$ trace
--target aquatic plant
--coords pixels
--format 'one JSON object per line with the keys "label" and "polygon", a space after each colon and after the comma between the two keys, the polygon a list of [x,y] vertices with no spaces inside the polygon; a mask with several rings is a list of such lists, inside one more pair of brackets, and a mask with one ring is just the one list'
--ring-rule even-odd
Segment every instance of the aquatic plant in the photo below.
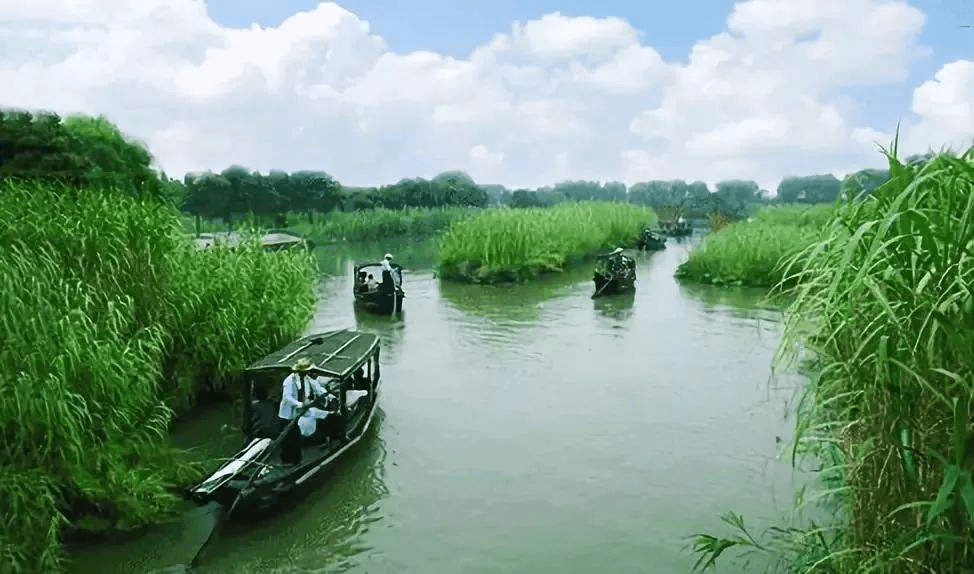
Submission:
{"label": "aquatic plant", "polygon": [[379,208],[349,212],[333,211],[321,217],[312,225],[295,222],[293,229],[300,231],[302,235],[316,242],[324,242],[341,240],[354,241],[373,241],[387,239],[420,239],[439,234],[448,229],[452,222],[476,213],[476,209],[465,207],[452,206],[431,208],[419,207],[409,207],[398,210]]}
{"label": "aquatic plant", "polygon": [[442,237],[438,257],[440,274],[444,277],[476,282],[514,281],[561,269],[569,261],[587,256],[610,247],[632,245],[643,227],[657,223],[656,214],[648,207],[622,203],[585,201],[581,202],[566,202],[549,208],[495,209],[484,210],[471,217],[456,220]]}
{"label": "aquatic plant", "polygon": [[[834,517],[834,523],[793,529],[795,545],[767,544],[767,548],[803,562],[802,571],[847,572],[968,572],[974,570],[974,434],[971,417],[974,389],[974,147],[960,157],[943,152],[924,165],[905,165],[897,160],[895,141],[888,156],[891,178],[866,198],[845,200],[823,238],[793,257],[786,273],[798,287],[777,361],[785,367],[807,348],[818,356],[820,370],[810,383],[798,411],[793,461],[806,456],[821,463],[822,488],[805,500],[815,500]],[[728,548],[758,548],[747,537],[697,537],[703,567]]]}
{"label": "aquatic plant", "polygon": [[760,286],[773,286],[784,278],[785,263],[789,257],[803,250],[816,240],[835,208],[831,205],[801,206],[766,206],[752,217],[718,228],[704,239],[690,254],[688,260],[679,266],[675,276],[706,283]]}
{"label": "aquatic plant", "polygon": [[240,367],[304,325],[313,305],[311,258],[294,254],[263,253],[254,246],[233,252],[221,249],[199,251],[182,236],[177,211],[152,199],[137,199],[126,193],[92,188],[75,189],[40,183],[0,183],[0,300],[0,469],[0,571],[57,571],[61,564],[59,536],[63,528],[86,528],[92,516],[108,526],[127,529],[162,517],[175,502],[168,488],[196,477],[190,461],[168,445],[167,434],[173,406],[185,405],[201,388],[199,380]]}

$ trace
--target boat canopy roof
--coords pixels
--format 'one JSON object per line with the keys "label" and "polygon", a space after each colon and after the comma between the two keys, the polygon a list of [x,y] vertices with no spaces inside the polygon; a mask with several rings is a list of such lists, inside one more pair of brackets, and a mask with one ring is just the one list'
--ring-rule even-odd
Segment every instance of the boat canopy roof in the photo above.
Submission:
{"label": "boat canopy roof", "polygon": [[[359,270],[369,267],[381,267],[383,262],[379,261],[377,262],[362,262],[356,263],[354,269],[355,273],[358,273]],[[393,269],[402,270],[402,266],[397,263],[390,261],[390,265]]]}
{"label": "boat canopy roof", "polygon": [[247,368],[247,372],[278,370],[290,370],[298,359],[305,358],[311,360],[313,370],[338,378],[346,377],[373,352],[379,343],[378,335],[345,329],[312,334],[299,339],[255,362]]}

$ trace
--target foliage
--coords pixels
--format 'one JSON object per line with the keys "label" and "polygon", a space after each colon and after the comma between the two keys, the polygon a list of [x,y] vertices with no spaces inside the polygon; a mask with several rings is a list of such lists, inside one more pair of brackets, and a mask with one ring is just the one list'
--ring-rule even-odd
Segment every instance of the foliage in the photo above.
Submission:
{"label": "foliage", "polygon": [[58,115],[51,113],[32,114],[25,111],[0,111],[0,179],[37,180],[60,183],[71,186],[114,186],[140,197],[164,198],[174,202],[174,188],[165,178],[161,178],[151,167],[152,157],[143,146],[123,136],[116,126],[103,117],[71,116],[62,121]]}
{"label": "foliage", "polygon": [[[821,239],[791,260],[789,276],[799,285],[778,358],[779,364],[794,360],[804,347],[814,349],[820,361],[820,374],[811,381],[799,408],[793,456],[812,456],[823,464],[823,490],[815,497],[837,516],[828,545],[801,548],[805,556],[816,553],[815,569],[828,572],[968,572],[974,569],[974,434],[970,415],[974,400],[974,259],[974,147],[960,157],[944,154],[907,166],[897,160],[895,143],[888,155],[890,179],[867,197],[846,200]],[[720,545],[699,548],[712,557]]]}
{"label": "foliage", "polygon": [[832,174],[800,177],[785,177],[780,183],[777,189],[776,202],[781,203],[833,203],[839,195],[842,183]]}
{"label": "foliage", "polygon": [[304,325],[313,304],[310,261],[293,259],[296,255],[268,254],[255,249],[198,251],[181,236],[177,211],[167,205],[120,191],[7,181],[0,186],[0,298],[0,447],[0,509],[3,515],[0,549],[5,571],[54,571],[59,565],[58,533],[63,526],[78,526],[84,516],[98,516],[117,528],[129,528],[160,518],[173,506],[169,488],[194,476],[192,466],[167,444],[167,430],[173,412],[165,397],[180,397],[184,403],[198,390],[198,380],[238,368]]}
{"label": "foliage", "polygon": [[407,238],[418,239],[438,234],[447,229],[453,221],[470,215],[476,211],[463,207],[441,207],[437,208],[406,208],[399,210],[384,209],[380,208],[353,212],[333,212],[319,219],[312,226],[296,225],[292,227],[295,232],[317,243],[340,240],[355,241],[369,241],[395,239],[400,240]]}
{"label": "foliage", "polygon": [[832,205],[797,206],[766,206],[751,218],[728,224],[722,215],[714,215],[712,223],[714,232],[691,252],[688,260],[679,266],[676,276],[707,283],[761,286],[772,286],[784,278],[784,260],[807,247],[815,240],[834,209]]}
{"label": "foliage", "polygon": [[567,202],[551,208],[503,209],[484,210],[471,217],[455,220],[442,239],[438,257],[441,274],[445,277],[480,282],[521,280],[545,272],[561,270],[571,259],[585,256],[610,247],[632,244],[643,227],[656,222],[656,217],[650,208],[619,203],[593,202]]}

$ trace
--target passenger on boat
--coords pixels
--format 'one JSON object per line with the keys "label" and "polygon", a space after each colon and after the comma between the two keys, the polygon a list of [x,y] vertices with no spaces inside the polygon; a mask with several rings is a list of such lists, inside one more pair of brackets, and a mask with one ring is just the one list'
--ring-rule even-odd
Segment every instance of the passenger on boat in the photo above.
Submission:
{"label": "passenger on boat", "polygon": [[373,292],[378,289],[378,285],[376,282],[373,274],[368,274],[368,277],[365,283],[367,292]]}
{"label": "passenger on boat", "polygon": [[[293,372],[286,377],[283,382],[282,396],[278,416],[282,429],[296,417],[301,415],[296,424],[290,428],[282,443],[282,461],[286,464],[298,464],[301,460],[301,436],[310,436],[314,433],[318,419],[326,418],[331,412],[308,406],[316,402],[322,402],[322,396],[330,404],[338,399],[330,394],[324,386],[324,380],[319,377],[311,377],[309,373],[314,364],[307,358],[300,358],[292,368]],[[309,407],[303,414],[302,409]]]}
{"label": "passenger on boat", "polygon": [[357,278],[357,289],[360,291],[367,291],[366,278],[366,271],[359,271]]}

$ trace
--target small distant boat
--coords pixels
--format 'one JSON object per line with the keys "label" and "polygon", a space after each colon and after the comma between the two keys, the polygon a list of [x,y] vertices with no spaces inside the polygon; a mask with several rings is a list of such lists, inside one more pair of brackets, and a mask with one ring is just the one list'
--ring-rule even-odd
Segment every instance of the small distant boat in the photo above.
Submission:
{"label": "small distant boat", "polygon": [[665,249],[666,237],[659,232],[652,230],[648,228],[644,228],[641,233],[637,241],[637,247],[642,250],[655,251]]}
{"label": "small distant boat", "polygon": [[[282,497],[301,487],[361,439],[370,426],[376,409],[379,387],[379,339],[377,335],[348,330],[337,330],[307,336],[297,340],[252,364],[245,370],[243,431],[246,446],[206,479],[188,491],[190,497],[200,505],[216,502],[231,509],[262,510],[276,505]],[[280,459],[282,435],[277,417],[283,382],[297,360],[303,358],[311,360],[311,374],[330,378],[326,385],[327,390],[338,398],[337,409],[318,421],[318,429],[311,437],[302,437],[302,462],[286,466]]]}
{"label": "small distant boat", "polygon": [[660,226],[663,232],[667,235],[673,237],[683,237],[692,235],[693,229],[689,222],[681,217],[674,221],[661,221]]}
{"label": "small distant boat", "polygon": [[[402,268],[399,264],[390,262],[391,272],[384,269],[381,262],[367,262],[354,265],[353,282],[353,293],[356,304],[370,311],[381,314],[393,314],[401,311],[404,294],[402,286]],[[367,281],[369,273],[375,280],[374,286],[370,286]]]}
{"label": "small distant boat", "polygon": [[612,252],[597,256],[594,274],[594,281],[596,290],[592,297],[594,298],[603,295],[621,293],[634,290],[634,284],[636,279],[634,259],[623,254],[622,248],[618,248]]}
{"label": "small distant boat", "polygon": [[[237,247],[245,240],[245,236],[237,232],[214,232],[210,233],[201,233],[194,238],[198,248],[203,249],[214,247],[226,247],[232,249]],[[261,247],[267,251],[274,251],[298,246],[308,248],[312,247],[311,241],[283,232],[271,232],[260,236]]]}

